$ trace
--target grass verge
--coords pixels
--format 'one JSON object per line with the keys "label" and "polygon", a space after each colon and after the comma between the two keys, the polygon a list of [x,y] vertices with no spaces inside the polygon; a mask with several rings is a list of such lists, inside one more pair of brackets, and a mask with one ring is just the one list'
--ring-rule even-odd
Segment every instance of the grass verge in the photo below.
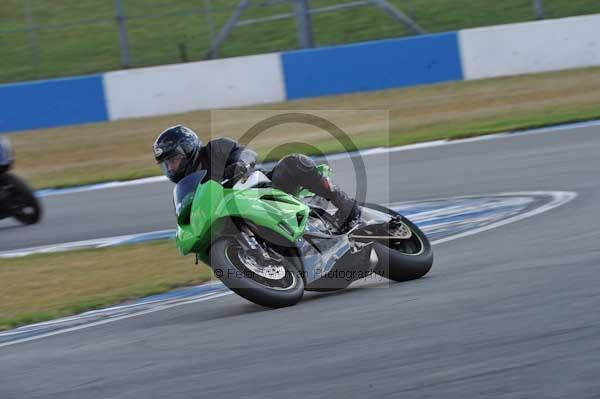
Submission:
{"label": "grass verge", "polygon": [[55,254],[44,254],[11,259],[0,259],[0,279],[2,286],[0,293],[0,330],[14,328],[22,325],[54,319],[120,303],[127,300],[164,292],[179,287],[198,284],[210,280],[212,276],[210,269],[203,265],[195,266],[192,257],[182,257],[178,253],[172,240],[152,243],[136,244],[112,248],[85,250]]}
{"label": "grass verge", "polygon": [[[345,113],[337,122],[360,148],[391,145],[399,145],[444,138],[451,139],[540,126],[600,118],[600,67],[466,82],[457,82],[435,85],[328,97],[242,108],[238,111],[291,110],[385,110],[389,112],[389,132],[386,119],[362,118],[360,113]],[[185,124],[196,130],[204,140],[217,136],[240,137],[248,127],[248,121],[241,118],[211,122],[211,111],[198,111],[189,113],[17,133],[10,135],[17,154],[16,172],[24,177],[37,188],[70,186],[114,180],[124,180],[160,174],[153,161],[151,146],[158,133],[166,127],[179,123]],[[320,129],[298,124],[270,129],[250,144],[264,158],[278,158],[291,149],[285,143],[300,141],[311,144],[326,152],[344,151],[342,146]]]}

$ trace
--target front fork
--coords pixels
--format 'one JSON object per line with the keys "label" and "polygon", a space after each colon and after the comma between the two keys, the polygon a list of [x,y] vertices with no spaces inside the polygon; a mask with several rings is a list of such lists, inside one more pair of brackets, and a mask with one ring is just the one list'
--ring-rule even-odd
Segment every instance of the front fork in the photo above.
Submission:
{"label": "front fork", "polygon": [[245,252],[265,264],[271,261],[280,261],[282,258],[282,256],[274,251],[267,251],[256,239],[256,237],[252,231],[246,225],[242,225],[240,229],[239,242]]}

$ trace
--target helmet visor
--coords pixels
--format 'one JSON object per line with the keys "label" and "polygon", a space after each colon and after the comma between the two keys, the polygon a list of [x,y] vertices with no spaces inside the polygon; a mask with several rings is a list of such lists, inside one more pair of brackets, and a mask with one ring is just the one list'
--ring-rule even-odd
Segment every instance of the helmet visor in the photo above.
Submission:
{"label": "helmet visor", "polygon": [[170,157],[163,160],[160,164],[162,170],[164,175],[169,177],[176,176],[181,172],[184,171],[187,165],[187,160],[185,156],[179,153],[177,153]]}

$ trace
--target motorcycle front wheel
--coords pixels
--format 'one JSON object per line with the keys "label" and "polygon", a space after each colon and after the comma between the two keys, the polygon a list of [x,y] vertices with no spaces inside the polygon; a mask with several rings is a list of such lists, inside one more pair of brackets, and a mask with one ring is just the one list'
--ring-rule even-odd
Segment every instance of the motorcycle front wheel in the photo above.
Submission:
{"label": "motorcycle front wheel", "polygon": [[210,250],[210,264],[215,274],[226,286],[239,295],[252,302],[265,307],[276,308],[291,306],[300,301],[304,292],[304,282],[296,267],[285,257],[276,260],[271,260],[267,263],[256,256],[246,253],[235,237],[224,237],[213,243]]}

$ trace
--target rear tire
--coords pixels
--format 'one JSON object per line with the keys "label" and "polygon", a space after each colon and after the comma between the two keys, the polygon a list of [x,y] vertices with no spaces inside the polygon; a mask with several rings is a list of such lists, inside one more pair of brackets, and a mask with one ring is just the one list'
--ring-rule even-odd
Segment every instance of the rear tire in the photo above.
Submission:
{"label": "rear tire", "polygon": [[[433,253],[431,245],[428,239],[421,229],[405,217],[402,217],[402,222],[412,231],[412,237],[407,240],[388,241],[387,243],[377,242],[373,246],[379,259],[378,264],[374,270],[375,273],[394,281],[407,281],[417,279],[427,275],[433,264]],[[365,207],[384,212],[390,215],[401,215],[388,208],[373,204],[361,204]]]}
{"label": "rear tire", "polygon": [[[220,239],[213,243],[210,250],[210,264],[216,276],[229,288],[237,294],[250,301],[259,305],[272,308],[280,308],[294,305],[301,300],[304,292],[304,283],[302,277],[294,265],[284,258],[285,277],[278,281],[270,280],[260,276],[244,266],[243,262],[235,257],[235,247],[239,246],[235,238],[228,237]],[[268,285],[273,281],[273,286]]]}

